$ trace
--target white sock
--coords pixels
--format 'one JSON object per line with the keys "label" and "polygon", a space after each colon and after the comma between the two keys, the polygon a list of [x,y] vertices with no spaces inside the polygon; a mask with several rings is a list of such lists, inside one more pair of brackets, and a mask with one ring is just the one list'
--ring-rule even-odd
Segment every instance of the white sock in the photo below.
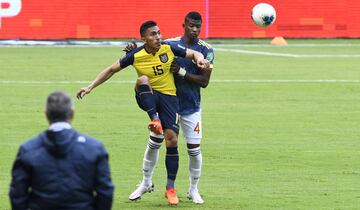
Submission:
{"label": "white sock", "polygon": [[194,190],[197,189],[198,184],[200,176],[201,176],[202,158],[202,153],[201,155],[200,147],[196,147],[198,148],[188,149],[189,161],[189,174],[190,186],[190,190]]}
{"label": "white sock", "polygon": [[152,138],[164,139],[162,135],[156,135],[152,133],[151,134],[144,154],[143,165],[143,183],[147,186],[151,185],[152,183],[152,177],[155,165],[156,165],[159,156],[160,146],[161,148],[161,143],[158,143],[152,140]]}

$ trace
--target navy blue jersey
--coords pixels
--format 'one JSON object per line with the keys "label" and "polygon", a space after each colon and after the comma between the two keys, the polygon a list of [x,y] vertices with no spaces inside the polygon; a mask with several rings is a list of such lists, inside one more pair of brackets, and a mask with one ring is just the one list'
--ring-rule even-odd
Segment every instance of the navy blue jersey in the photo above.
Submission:
{"label": "navy blue jersey", "polygon": [[[192,82],[188,81],[177,75],[174,75],[175,79],[175,82],[177,90],[176,94],[177,94],[179,101],[179,114],[184,115],[191,114],[200,110],[200,100],[201,102],[200,89],[201,88],[199,85]],[[177,38],[167,40],[173,42],[174,42],[185,47],[199,52],[203,54],[205,58],[209,61],[212,69],[214,57],[214,51],[212,47],[201,39],[196,40],[194,45],[190,46],[186,45],[182,36]],[[194,61],[188,58],[176,57],[176,62],[183,68],[188,72],[194,74],[200,74],[200,71]]]}

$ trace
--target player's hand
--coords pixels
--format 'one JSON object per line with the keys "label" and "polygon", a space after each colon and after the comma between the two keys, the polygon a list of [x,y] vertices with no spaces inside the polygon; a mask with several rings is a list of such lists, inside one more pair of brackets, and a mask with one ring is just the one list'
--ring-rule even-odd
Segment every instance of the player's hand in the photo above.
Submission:
{"label": "player's hand", "polygon": [[171,63],[171,64],[170,68],[173,73],[176,74],[179,72],[180,68],[180,67],[175,60]]}
{"label": "player's hand", "polygon": [[92,90],[88,87],[83,87],[85,88],[80,88],[80,89],[77,93],[76,95],[78,99],[82,99],[85,95],[90,93],[91,91]]}
{"label": "player's hand", "polygon": [[122,50],[127,53],[128,53],[137,48],[136,42],[134,41],[130,42],[129,42],[125,48]]}
{"label": "player's hand", "polygon": [[197,66],[202,69],[205,69],[210,67],[210,63],[207,59],[204,59],[197,61]]}
{"label": "player's hand", "polygon": [[202,71],[209,71],[213,69],[209,66],[205,68],[198,68]]}

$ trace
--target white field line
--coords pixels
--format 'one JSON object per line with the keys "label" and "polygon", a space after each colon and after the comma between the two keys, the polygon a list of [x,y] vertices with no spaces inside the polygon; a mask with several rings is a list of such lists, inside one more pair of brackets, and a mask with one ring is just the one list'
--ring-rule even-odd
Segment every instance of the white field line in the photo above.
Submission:
{"label": "white field line", "polygon": [[215,51],[227,52],[231,52],[243,54],[263,55],[268,56],[286,57],[299,58],[334,58],[338,57],[345,58],[356,58],[360,57],[360,54],[333,54],[335,55],[327,54],[312,54],[304,55],[300,54],[282,53],[258,51],[245,50],[233,49],[215,48]]}
{"label": "white field line", "polygon": [[[328,80],[324,79],[316,80],[257,80],[253,80],[249,79],[251,80],[211,80],[211,83],[360,83],[360,80]],[[44,85],[63,84],[89,84],[92,82],[90,81],[30,81],[4,80],[0,80],[1,85],[11,84],[38,85]],[[105,83],[110,84],[133,84],[136,82],[132,81],[108,81]]]}

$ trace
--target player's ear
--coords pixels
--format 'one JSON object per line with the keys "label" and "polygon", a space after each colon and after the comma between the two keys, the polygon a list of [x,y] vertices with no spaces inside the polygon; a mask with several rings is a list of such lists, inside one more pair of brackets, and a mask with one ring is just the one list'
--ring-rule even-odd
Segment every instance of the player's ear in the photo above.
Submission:
{"label": "player's ear", "polygon": [[182,24],[182,25],[185,30],[185,23]]}
{"label": "player's ear", "polygon": [[142,43],[143,42],[146,43],[146,39],[143,35],[141,38]]}

